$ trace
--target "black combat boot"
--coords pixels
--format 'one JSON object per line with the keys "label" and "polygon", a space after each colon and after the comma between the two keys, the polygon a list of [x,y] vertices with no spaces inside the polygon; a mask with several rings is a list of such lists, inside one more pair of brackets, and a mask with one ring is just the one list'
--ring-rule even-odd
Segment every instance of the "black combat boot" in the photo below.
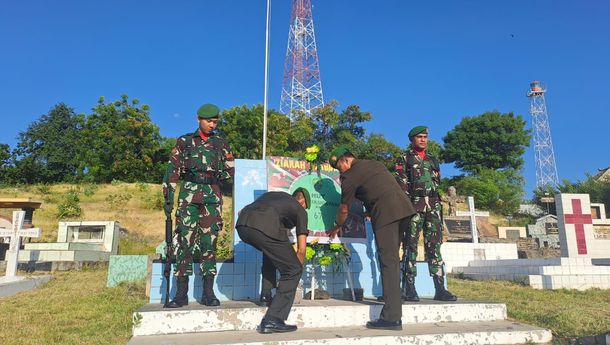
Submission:
{"label": "black combat boot", "polygon": [[183,306],[188,305],[188,290],[189,276],[179,276],[176,278],[177,282],[177,288],[176,294],[172,301],[165,307],[168,308],[179,308]]}
{"label": "black combat boot", "polygon": [[407,274],[403,276],[402,296],[403,300],[413,302],[419,302],[420,300],[417,293],[415,286],[414,281],[415,278],[413,274]]}
{"label": "black combat boot", "polygon": [[219,306],[220,302],[215,295],[213,290],[215,275],[207,275],[203,277],[203,293],[201,299],[200,304],[208,306]]}
{"label": "black combat boot", "polygon": [[434,300],[445,301],[456,301],[457,297],[445,289],[444,284],[444,278],[445,277],[434,274],[436,275],[433,275],[433,280],[436,292],[435,293]]}

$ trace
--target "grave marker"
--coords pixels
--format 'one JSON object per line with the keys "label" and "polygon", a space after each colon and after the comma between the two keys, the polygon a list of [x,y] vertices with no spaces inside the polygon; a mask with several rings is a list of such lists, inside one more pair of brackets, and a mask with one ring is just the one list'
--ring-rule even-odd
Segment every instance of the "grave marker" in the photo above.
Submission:
{"label": "grave marker", "polygon": [[21,242],[21,237],[40,237],[40,228],[28,228],[24,229],[23,226],[26,214],[26,211],[14,211],[13,214],[12,229],[0,229],[0,237],[10,237],[10,245],[6,254],[7,264],[5,277],[16,277],[18,258]]}
{"label": "grave marker", "polygon": [[476,222],[476,216],[483,217],[489,217],[489,212],[485,211],[476,211],[474,203],[474,197],[468,195],[468,203],[469,211],[457,211],[456,214],[458,216],[470,216],[470,227],[472,235],[472,243],[478,243],[478,234]]}

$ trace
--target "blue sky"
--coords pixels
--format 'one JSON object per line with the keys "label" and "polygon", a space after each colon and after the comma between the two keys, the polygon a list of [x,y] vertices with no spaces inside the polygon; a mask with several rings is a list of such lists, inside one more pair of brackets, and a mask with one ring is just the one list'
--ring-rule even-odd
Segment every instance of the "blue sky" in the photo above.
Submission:
{"label": "blue sky", "polygon": [[[610,1],[410,1],[312,0],[324,95],[326,100],[337,99],[341,105],[356,104],[373,114],[373,120],[366,125],[368,132],[381,133],[402,148],[407,142],[406,133],[413,125],[426,124],[431,127],[431,138],[438,141],[465,116],[477,115],[488,110],[511,111],[524,116],[530,126],[529,100],[525,95],[532,80],[540,80],[548,90],[546,98],[560,179],[578,180],[610,164],[607,148],[610,104]],[[124,92],[151,106],[151,117],[165,136],[177,136],[191,130],[195,125],[193,113],[201,103],[212,102],[224,107],[263,103],[265,0],[179,1],[26,1],[4,0],[0,12],[0,116],[1,122],[0,143],[15,144],[17,134],[59,102],[65,102],[81,113],[88,113],[101,95],[113,101]],[[290,12],[290,0],[272,0],[269,106],[278,109]],[[529,192],[535,184],[534,153],[528,148],[525,157],[526,188]],[[444,171],[445,176],[460,173],[447,164]]]}

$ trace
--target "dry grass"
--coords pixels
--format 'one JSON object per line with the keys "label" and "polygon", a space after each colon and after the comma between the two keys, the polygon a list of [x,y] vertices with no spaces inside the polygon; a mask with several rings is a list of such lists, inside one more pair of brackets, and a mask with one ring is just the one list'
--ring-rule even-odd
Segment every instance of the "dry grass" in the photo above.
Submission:
{"label": "dry grass", "polygon": [[[0,188],[0,198],[30,198],[43,201],[41,208],[35,211],[33,217],[33,224],[42,229],[42,236],[38,239],[32,239],[32,242],[55,242],[57,239],[58,221],[71,219],[59,219],[57,215],[58,207],[69,190],[77,190],[83,214],[73,219],[82,220],[117,220],[128,232],[129,236],[121,239],[122,243],[127,241],[123,247],[130,247],[131,242],[143,243],[134,250],[122,251],[119,244],[121,253],[128,254],[143,254],[150,253],[151,249],[164,240],[165,222],[165,216],[162,207],[161,185],[141,183],[114,183],[109,184],[97,185],[84,184],[80,185],[65,184],[47,185],[28,185]],[[232,200],[229,196],[224,198],[223,215],[225,225],[220,237],[226,242],[232,243]],[[0,209],[0,215],[11,217],[13,209]]]}
{"label": "dry grass", "polygon": [[551,329],[558,342],[570,342],[573,337],[589,336],[601,334],[610,331],[610,290],[591,289],[586,291],[568,290],[539,290],[512,282],[500,281],[478,281],[450,278],[448,282],[450,290],[461,298],[482,301],[506,303],[509,318]]}
{"label": "dry grass", "polygon": [[0,334],[0,344],[125,344],[131,335],[132,312],[146,303],[144,282],[125,284],[112,288],[105,288],[107,271],[104,267],[79,271],[55,272],[50,282],[37,289],[0,299],[0,323],[2,327]]}

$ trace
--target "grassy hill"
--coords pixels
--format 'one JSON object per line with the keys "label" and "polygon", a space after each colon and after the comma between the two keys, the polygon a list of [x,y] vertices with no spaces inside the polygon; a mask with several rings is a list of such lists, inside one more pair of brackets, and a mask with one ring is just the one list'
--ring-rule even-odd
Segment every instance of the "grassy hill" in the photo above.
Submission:
{"label": "grassy hill", "polygon": [[[70,220],[94,220],[101,221],[114,220],[119,221],[121,225],[126,231],[122,234],[119,245],[119,253],[124,254],[144,254],[153,253],[156,246],[164,240],[165,222],[165,216],[163,210],[163,199],[161,185],[141,183],[130,183],[114,182],[110,184],[89,184],[25,185],[0,188],[0,198],[30,198],[43,201],[41,208],[35,211],[33,217],[33,224],[41,229],[43,235],[38,239],[32,239],[32,242],[55,242],[57,238],[58,222]],[[231,197],[225,197],[223,211],[224,227],[219,236],[219,247],[218,254],[220,259],[230,257],[232,249],[228,244],[232,242],[232,201]],[[11,217],[13,209],[0,209],[0,216]]]}

